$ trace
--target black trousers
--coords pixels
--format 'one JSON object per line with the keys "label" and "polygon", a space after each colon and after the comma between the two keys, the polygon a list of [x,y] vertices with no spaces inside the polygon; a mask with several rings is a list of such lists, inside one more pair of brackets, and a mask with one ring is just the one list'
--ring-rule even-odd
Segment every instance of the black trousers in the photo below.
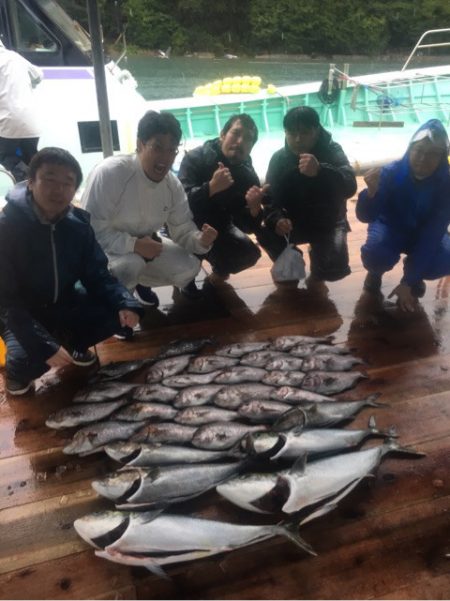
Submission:
{"label": "black trousers", "polygon": [[[70,350],[86,351],[90,347],[120,331],[120,324],[118,312],[110,307],[90,298],[83,289],[82,291],[77,291],[70,303],[59,303],[33,311],[33,316],[40,326],[44,328],[63,346]],[[7,316],[4,311],[2,315],[4,326],[2,337],[7,347],[6,370],[8,377],[23,382],[27,382],[37,378],[47,371],[49,367],[43,357],[35,356],[30,356],[7,326]]]}
{"label": "black trousers", "polygon": [[[344,219],[337,222],[333,228],[311,232],[307,232],[302,229],[295,223],[289,238],[289,242],[295,244],[300,244],[309,243],[310,247],[309,255],[310,257],[310,271],[312,276],[320,280],[335,281],[342,279],[351,273],[349,265],[349,258],[347,240],[347,236],[349,229],[348,221]],[[285,238],[281,236],[277,236],[278,240],[273,259],[276,259],[286,247],[286,242]]]}
{"label": "black trousers", "polygon": [[23,138],[13,139],[0,137],[0,164],[13,174],[16,181],[21,181],[27,178],[28,172],[27,168],[33,156],[36,154],[39,137],[33,138]]}

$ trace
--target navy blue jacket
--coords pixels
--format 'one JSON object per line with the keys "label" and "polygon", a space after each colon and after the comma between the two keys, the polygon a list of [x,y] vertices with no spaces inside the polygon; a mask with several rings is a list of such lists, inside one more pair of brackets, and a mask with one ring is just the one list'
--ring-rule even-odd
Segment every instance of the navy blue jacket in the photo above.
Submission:
{"label": "navy blue jacket", "polygon": [[89,215],[86,211],[71,206],[65,215],[54,224],[42,223],[34,209],[31,194],[27,189],[25,181],[16,186],[6,197],[7,203],[0,215],[0,306],[3,320],[29,354],[38,354],[45,359],[51,357],[60,346],[33,317],[33,310],[61,303],[69,305],[74,302],[74,289],[77,282],[81,282],[92,299],[114,310],[128,309],[142,315],[142,308],[123,285],[108,272],[106,256],[97,242],[89,221]]}
{"label": "navy blue jacket", "polygon": [[[410,145],[401,160],[391,163],[382,169],[378,189],[373,197],[369,198],[367,189],[363,190],[359,195],[356,207],[356,214],[359,220],[367,223],[379,221],[402,233],[408,248],[408,261],[405,265],[404,277],[407,284],[412,285],[423,279],[423,274],[439,247],[450,223],[450,174],[447,158],[444,154],[440,165],[432,175],[422,180],[413,179],[409,164],[409,155]],[[442,136],[446,137],[445,129],[439,120],[433,119],[423,124],[414,135],[413,140],[418,132],[424,129],[438,129]]]}

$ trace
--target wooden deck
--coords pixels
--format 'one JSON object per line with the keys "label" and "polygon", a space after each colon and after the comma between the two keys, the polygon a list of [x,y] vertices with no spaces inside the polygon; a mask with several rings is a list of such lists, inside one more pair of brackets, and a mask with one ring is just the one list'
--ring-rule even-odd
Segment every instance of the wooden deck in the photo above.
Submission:
{"label": "wooden deck", "polygon": [[[448,308],[450,277],[429,284],[419,312],[407,315],[362,293],[363,272],[358,253],[365,236],[365,227],[354,219],[354,202],[348,202],[352,232],[349,237],[353,273],[341,282],[309,288],[276,287],[271,281],[268,258],[263,257],[254,269],[232,277],[226,284],[209,288],[206,300],[194,302],[172,296],[172,289],[159,289],[162,307],[147,314],[144,331],[131,343],[110,340],[97,348],[101,362],[155,355],[161,345],[177,338],[215,336],[219,343],[262,339],[281,334],[334,335],[334,343],[345,345],[367,361],[370,378],[342,397],[355,398],[377,390],[389,406],[376,411],[377,424],[384,429],[395,424],[402,442],[426,452],[426,458],[415,460],[386,457],[374,478],[367,479],[330,514],[302,527],[301,534],[319,554],[311,558],[280,538],[205,560],[170,567],[171,581],[160,580],[142,568],[130,568],[95,558],[93,550],[78,537],[71,525],[76,518],[95,509],[112,506],[91,490],[90,481],[113,466],[102,454],[81,458],[63,455],[61,449],[68,434],[47,429],[44,422],[48,414],[69,403],[72,396],[87,380],[86,370],[71,368],[61,375],[45,378],[35,396],[13,399],[4,394],[0,376],[0,599],[450,599],[450,499],[450,325]],[[257,523],[259,516],[236,510],[212,492],[184,507],[207,517]],[[400,279],[399,267],[385,278],[383,290],[387,294]],[[364,410],[352,424],[365,427],[370,411]]]}

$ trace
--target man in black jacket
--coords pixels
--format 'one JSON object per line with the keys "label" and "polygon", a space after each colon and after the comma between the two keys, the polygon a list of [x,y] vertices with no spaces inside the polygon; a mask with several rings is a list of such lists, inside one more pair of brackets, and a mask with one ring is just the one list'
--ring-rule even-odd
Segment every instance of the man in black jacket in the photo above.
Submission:
{"label": "man in black jacket", "polygon": [[108,271],[106,257],[96,240],[86,212],[70,205],[82,178],[81,168],[73,156],[61,148],[45,148],[35,155],[29,166],[29,180],[18,184],[7,196],[7,204],[0,215],[0,322],[3,326],[1,334],[7,346],[6,373],[6,389],[12,395],[26,394],[32,387],[33,381],[52,367],[60,367],[70,364],[87,366],[96,362],[96,356],[88,348],[125,327],[133,328],[137,324],[142,311],[139,304],[130,294]]}
{"label": "man in black jacket", "polygon": [[273,232],[262,226],[263,213],[262,204],[267,190],[267,186],[261,187],[259,179],[252,165],[250,153],[258,137],[258,130],[252,118],[244,113],[231,116],[223,128],[220,137],[209,141],[187,153],[182,160],[178,176],[184,186],[196,225],[200,228],[206,222],[218,231],[218,236],[209,252],[202,257],[209,261],[216,276],[227,279],[231,273],[237,273],[254,265],[262,255],[259,248],[246,234],[254,233],[258,241],[270,254],[271,245],[278,242]]}
{"label": "man in black jacket", "polygon": [[285,236],[289,238],[289,242],[296,244],[310,243],[310,267],[312,279],[334,281],[341,279],[350,273],[347,240],[349,226],[346,217],[346,200],[356,192],[356,181],[354,172],[341,146],[332,140],[331,134],[322,127],[317,112],[311,107],[302,106],[293,108],[285,115],[283,123],[286,137],[285,146],[271,157],[265,183],[270,185],[269,191],[272,211],[268,213],[266,224],[279,235],[276,254],[279,255],[286,246]]}

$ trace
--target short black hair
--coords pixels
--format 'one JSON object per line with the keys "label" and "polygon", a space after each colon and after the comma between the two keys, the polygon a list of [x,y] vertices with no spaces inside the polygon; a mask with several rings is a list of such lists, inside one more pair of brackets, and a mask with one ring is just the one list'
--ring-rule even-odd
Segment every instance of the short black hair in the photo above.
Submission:
{"label": "short black hair", "polygon": [[178,145],[180,143],[182,136],[182,131],[179,121],[170,113],[160,113],[149,109],[140,120],[138,124],[137,134],[137,138],[144,144],[153,137],[158,134],[170,134],[175,140]]}
{"label": "short black hair", "polygon": [[258,137],[258,130],[257,126],[255,122],[251,116],[245,113],[238,113],[231,116],[222,128],[221,135],[225,135],[229,131],[236,121],[240,120],[243,127],[253,132],[254,139],[253,144],[257,143]]}
{"label": "short black hair", "polygon": [[291,109],[287,112],[283,120],[283,126],[286,131],[296,131],[301,128],[318,128],[320,125],[320,119],[316,110],[311,107],[305,106],[299,106]]}
{"label": "short black hair", "polygon": [[31,160],[29,165],[28,176],[29,179],[34,180],[36,176],[38,169],[45,164],[49,164],[65,166],[73,172],[76,178],[76,188],[78,188],[82,182],[83,176],[80,165],[73,155],[66,150],[58,147],[45,147],[36,153]]}

